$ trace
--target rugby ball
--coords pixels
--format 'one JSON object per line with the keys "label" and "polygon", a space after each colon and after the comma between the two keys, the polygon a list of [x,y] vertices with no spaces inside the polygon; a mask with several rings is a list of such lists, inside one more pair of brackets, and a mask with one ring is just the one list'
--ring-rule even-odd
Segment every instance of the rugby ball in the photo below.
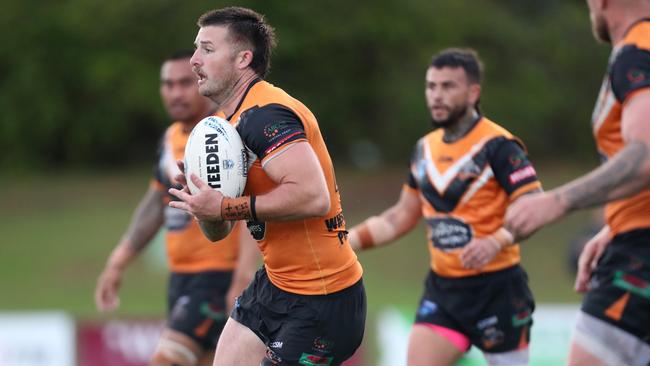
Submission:
{"label": "rugby ball", "polygon": [[199,190],[190,179],[190,174],[193,173],[210,186],[228,197],[238,197],[242,195],[245,187],[248,170],[248,155],[237,130],[227,121],[214,115],[203,119],[193,128],[186,143],[184,160],[185,174],[190,192],[195,195]]}

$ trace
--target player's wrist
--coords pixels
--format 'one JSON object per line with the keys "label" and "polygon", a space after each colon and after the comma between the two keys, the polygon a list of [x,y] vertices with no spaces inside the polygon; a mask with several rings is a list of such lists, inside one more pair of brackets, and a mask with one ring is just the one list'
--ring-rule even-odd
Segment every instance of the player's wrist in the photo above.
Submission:
{"label": "player's wrist", "polygon": [[506,228],[502,227],[489,236],[490,242],[496,245],[497,249],[500,250],[512,245],[515,243],[514,236]]}
{"label": "player's wrist", "polygon": [[224,197],[221,202],[221,219],[224,220],[234,221],[241,220],[250,220],[257,221],[257,215],[255,206],[256,202],[256,196],[243,196],[234,198]]}

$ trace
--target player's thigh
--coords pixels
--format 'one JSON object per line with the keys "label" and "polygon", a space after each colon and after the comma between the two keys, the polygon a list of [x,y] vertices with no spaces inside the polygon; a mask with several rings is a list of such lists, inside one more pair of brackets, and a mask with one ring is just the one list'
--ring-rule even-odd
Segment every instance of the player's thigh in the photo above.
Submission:
{"label": "player's thigh", "polygon": [[587,350],[582,346],[576,342],[572,342],[570,348],[569,356],[567,362],[567,366],[608,366],[601,362],[598,357],[597,357]]}
{"label": "player's thigh", "polygon": [[620,328],[615,324],[605,321],[582,311],[578,315],[575,324],[572,341],[572,347],[569,359],[569,364],[578,365],[588,365],[590,360],[598,360],[599,364],[612,365],[646,366],[650,364],[650,344],[645,340]]}
{"label": "player's thigh", "polygon": [[188,336],[172,329],[166,328],[162,333],[156,348],[150,362],[151,366],[195,366],[204,354],[203,348],[194,340]]}
{"label": "player's thigh", "polygon": [[229,318],[224,328],[218,343],[214,359],[213,366],[259,366],[265,356],[266,347],[259,337],[248,328],[231,318]]}
{"label": "player's thigh", "polygon": [[[466,344],[465,348],[469,346],[469,342],[465,336],[458,332],[442,327],[434,327],[427,324],[415,324],[412,328],[409,337],[408,345],[407,362],[408,366],[451,366],[463,355],[465,351],[459,347],[459,340],[463,340]],[[460,339],[452,339],[457,336]]]}

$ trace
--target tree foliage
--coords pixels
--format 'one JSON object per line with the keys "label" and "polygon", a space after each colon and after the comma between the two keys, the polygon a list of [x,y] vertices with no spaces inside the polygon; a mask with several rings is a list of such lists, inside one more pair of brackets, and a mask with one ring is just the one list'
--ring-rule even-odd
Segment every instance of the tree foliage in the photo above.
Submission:
{"label": "tree foliage", "polygon": [[[239,4],[264,12],[280,38],[268,80],[303,101],[316,113],[331,152],[337,160],[346,161],[356,140],[374,143],[386,161],[405,162],[416,139],[431,128],[423,97],[423,76],[432,53],[449,46],[477,48],[487,66],[481,104],[486,115],[524,139],[533,155],[555,158],[569,154],[592,154],[589,119],[609,50],[592,39],[586,5],[581,1],[539,0],[522,2],[515,0],[416,0],[359,2],[349,1],[240,1]],[[75,0],[48,2],[25,0],[4,4],[0,17],[0,29],[4,41],[0,53],[0,107],[4,113],[0,125],[0,141],[6,150],[0,163],[3,167],[28,164],[46,168],[55,165],[78,166],[122,164],[135,161],[150,161],[154,155],[155,145],[168,122],[159,102],[158,83],[160,60],[176,49],[191,47],[197,30],[195,20],[203,11],[233,3],[198,1],[109,1]]]}

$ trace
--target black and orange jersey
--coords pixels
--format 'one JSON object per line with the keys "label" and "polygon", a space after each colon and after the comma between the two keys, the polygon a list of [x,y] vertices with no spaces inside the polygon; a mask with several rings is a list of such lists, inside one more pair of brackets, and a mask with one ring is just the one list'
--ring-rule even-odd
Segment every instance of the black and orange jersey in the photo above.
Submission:
{"label": "black and orange jersey", "polygon": [[[603,82],[595,109],[592,118],[592,126],[599,154],[603,162],[617,154],[625,145],[622,135],[621,126],[622,113],[627,100],[636,93],[647,91],[650,86],[650,20],[644,20],[637,23],[630,28],[622,41],[615,46],[609,61],[608,70]],[[614,235],[635,229],[650,227],[650,189],[646,189],[631,197],[609,203],[605,208],[606,221]]]}
{"label": "black and orange jersey", "polygon": [[[315,117],[308,108],[282,90],[265,81],[257,79],[250,84],[246,93],[233,115],[227,118],[237,129],[251,157],[252,165],[249,170],[245,195],[263,195],[278,186],[264,173],[263,166],[298,141],[306,141],[311,145],[321,165],[330,195],[330,210],[326,216],[292,221],[249,222],[248,225],[252,235],[258,242],[270,280],[276,286],[288,292],[309,295],[321,295],[336,292],[349,287],[359,281],[362,275],[362,268],[348,242],[347,233],[338,190],[336,186],[333,165]],[[227,117],[220,113],[219,117]]]}
{"label": "black and orange jersey", "polygon": [[510,202],[526,192],[541,188],[534,169],[525,153],[523,144],[506,130],[482,116],[465,136],[449,144],[443,140],[444,130],[438,129],[426,135],[418,141],[411,160],[409,177],[404,189],[420,196],[422,214],[426,224],[432,270],[438,275],[446,277],[461,277],[501,270],[520,262],[519,244],[506,247],[489,263],[480,270],[463,268],[460,259],[461,250],[474,238],[491,235],[503,225],[505,213]]}
{"label": "black and orange jersey", "polygon": [[151,183],[154,188],[164,193],[165,207],[166,244],[169,267],[171,271],[181,273],[192,273],[213,270],[227,271],[235,269],[239,247],[239,226],[235,227],[230,235],[218,243],[212,243],[204,236],[197,222],[187,212],[167,206],[168,201],[176,198],[167,193],[168,188],[181,186],[174,181],[174,177],[180,173],[175,160],[183,159],[185,148],[189,133],[181,122],[175,122],[166,131],[160,145],[158,162],[155,169],[155,177]]}

